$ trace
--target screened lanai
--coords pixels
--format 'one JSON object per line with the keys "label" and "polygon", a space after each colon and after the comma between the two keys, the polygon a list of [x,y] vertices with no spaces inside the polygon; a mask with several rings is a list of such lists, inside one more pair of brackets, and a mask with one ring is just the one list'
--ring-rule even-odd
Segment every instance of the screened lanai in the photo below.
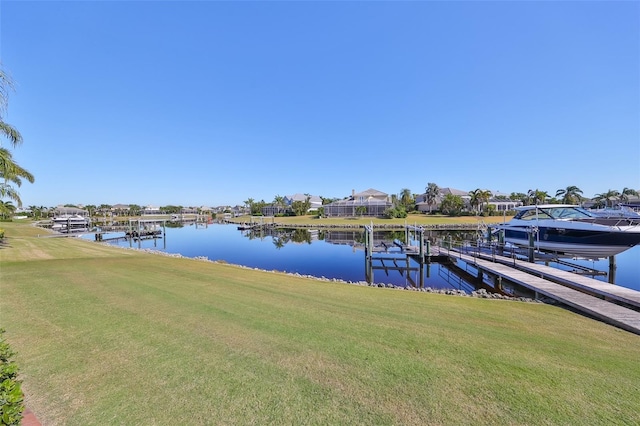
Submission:
{"label": "screened lanai", "polygon": [[324,215],[328,217],[371,216],[383,216],[386,209],[392,207],[392,203],[384,200],[370,198],[365,200],[358,200],[350,199],[340,200],[324,206]]}

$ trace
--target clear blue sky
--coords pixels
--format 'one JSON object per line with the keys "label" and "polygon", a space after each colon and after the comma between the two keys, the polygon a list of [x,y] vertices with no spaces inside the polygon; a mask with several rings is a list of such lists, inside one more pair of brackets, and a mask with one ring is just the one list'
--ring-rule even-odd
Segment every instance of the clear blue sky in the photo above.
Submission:
{"label": "clear blue sky", "polygon": [[342,197],[371,188],[398,194],[404,187],[421,194],[428,182],[467,191],[479,188],[508,193],[539,189],[554,195],[557,190],[575,184],[589,197],[611,189],[640,188],[640,3],[636,1],[429,2],[264,1],[260,2],[183,1],[48,1],[1,1],[1,64],[16,82],[5,120],[20,130],[25,143],[13,153],[16,161],[35,175],[37,182],[19,188],[24,204],[51,206],[67,203],[209,206],[242,204],[248,198],[270,202],[277,195],[305,193],[327,197]]}

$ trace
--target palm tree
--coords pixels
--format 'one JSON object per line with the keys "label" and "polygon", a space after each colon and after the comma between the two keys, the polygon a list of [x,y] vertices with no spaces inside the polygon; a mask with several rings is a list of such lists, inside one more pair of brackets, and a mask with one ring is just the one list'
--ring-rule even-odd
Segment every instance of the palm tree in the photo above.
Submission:
{"label": "palm tree", "polygon": [[536,190],[535,193],[535,199],[537,204],[538,202],[541,204],[545,203],[550,197],[548,193],[546,191]]}
{"label": "palm tree", "polygon": [[[24,178],[33,184],[34,179],[33,175],[16,163],[8,149],[0,147],[0,177],[3,181],[0,185],[0,199],[5,197],[15,200],[20,207],[22,204],[19,194],[13,185],[20,186]],[[0,135],[7,139],[12,147],[15,148],[21,144],[23,140],[21,135],[17,130],[9,124],[5,122],[3,117],[7,107],[8,101],[8,94],[13,88],[13,82],[3,70],[0,70]]]}
{"label": "palm tree", "polygon": [[243,202],[246,208],[247,207],[249,210],[250,214],[251,214],[255,201],[253,198],[249,198]]}
{"label": "palm tree", "polygon": [[425,200],[429,206],[429,212],[431,212],[432,206],[436,204],[437,203],[437,199],[440,193],[440,189],[437,184],[433,183],[428,183],[427,187],[425,189]]}
{"label": "palm tree", "polygon": [[139,205],[135,204],[130,204],[129,207],[129,214],[132,216],[139,216],[142,209],[143,208]]}
{"label": "palm tree", "polygon": [[85,208],[88,212],[89,213],[89,217],[92,217],[94,213],[97,209],[98,208],[94,205],[86,205]]}
{"label": "palm tree", "polygon": [[412,194],[409,188],[402,188],[400,192],[399,197],[401,204],[405,205],[406,206],[410,204],[412,199]]}
{"label": "palm tree", "polygon": [[1,201],[0,199],[0,218],[1,216],[4,220],[5,219],[11,216],[16,209],[16,206],[13,205],[12,201]]}
{"label": "palm tree", "polygon": [[4,121],[2,117],[7,108],[8,102],[8,93],[13,90],[13,82],[9,76],[4,71],[0,69],[0,134],[7,138],[14,148],[20,145],[23,140],[21,134],[13,127]]}
{"label": "palm tree", "polygon": [[39,208],[39,207],[35,205],[32,205],[27,208],[31,211],[33,219],[39,219],[42,213]]}
{"label": "palm tree", "polygon": [[621,193],[619,194],[620,196],[620,201],[623,202],[628,202],[629,200],[629,196],[635,196],[637,197],[639,195],[637,191],[633,189],[625,187]]}
{"label": "palm tree", "polygon": [[610,206],[609,205],[610,202],[612,207],[613,205],[613,201],[619,197],[620,193],[616,190],[609,189],[606,193],[596,194],[594,198],[595,202],[603,201],[606,207]]}
{"label": "palm tree", "polygon": [[281,213],[281,209],[283,209],[285,204],[285,200],[283,196],[277,195],[276,195],[273,202],[274,204],[277,208],[277,213]]}
{"label": "palm tree", "polygon": [[527,194],[527,202],[526,204],[528,205],[532,203],[536,204],[536,205],[540,203],[540,204],[545,203],[546,200],[550,198],[547,192],[536,189],[537,190],[529,190]]}
{"label": "palm tree", "polygon": [[22,203],[19,194],[11,183],[15,184],[19,188],[22,183],[22,179],[25,179],[31,183],[34,183],[34,176],[26,170],[13,161],[12,154],[8,149],[0,147],[0,177],[3,181],[0,185],[0,197],[2,198],[6,197],[12,199],[18,203],[18,206],[22,206]]}
{"label": "palm tree", "polygon": [[440,209],[442,213],[452,216],[458,215],[462,210],[464,206],[464,202],[461,196],[450,194],[444,196]]}
{"label": "palm tree", "polygon": [[479,207],[482,201],[482,193],[483,191],[479,188],[469,192],[470,199],[469,202],[473,210],[479,211]]}
{"label": "palm tree", "polygon": [[583,191],[576,186],[571,185],[563,189],[557,189],[555,197],[562,197],[561,202],[567,204],[576,204],[580,203],[583,197],[582,196]]}
{"label": "palm tree", "polygon": [[492,196],[493,195],[491,191],[487,190],[482,190],[479,195],[481,204],[487,204],[485,205],[487,206],[482,208],[483,212],[488,206],[490,200]]}

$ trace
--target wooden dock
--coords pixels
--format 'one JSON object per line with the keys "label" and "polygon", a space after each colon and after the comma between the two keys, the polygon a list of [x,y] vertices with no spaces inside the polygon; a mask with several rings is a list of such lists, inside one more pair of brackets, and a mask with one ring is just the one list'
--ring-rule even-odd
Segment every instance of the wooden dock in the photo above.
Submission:
{"label": "wooden dock", "polygon": [[[452,258],[459,259],[470,265],[489,274],[509,281],[564,304],[578,311],[589,315],[604,322],[640,335],[640,312],[630,308],[612,302],[612,300],[620,301],[632,307],[640,307],[640,292],[606,283],[543,265],[538,265],[509,258],[503,258],[504,263],[497,261],[497,256],[490,255],[491,261],[476,254],[472,255],[457,251],[435,248],[438,252],[447,252]],[[561,282],[552,282],[552,278]]]}
{"label": "wooden dock", "polygon": [[591,295],[600,297],[608,301],[613,301],[627,306],[640,311],[640,292],[624,287],[608,283],[575,273],[544,265],[502,256],[479,252],[473,255],[486,260],[491,260],[515,268],[551,281]]}

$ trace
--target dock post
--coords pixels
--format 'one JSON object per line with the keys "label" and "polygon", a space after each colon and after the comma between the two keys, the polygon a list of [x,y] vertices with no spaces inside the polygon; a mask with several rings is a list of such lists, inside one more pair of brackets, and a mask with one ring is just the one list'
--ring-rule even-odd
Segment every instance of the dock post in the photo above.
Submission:
{"label": "dock post", "polygon": [[503,228],[501,229],[498,234],[498,239],[499,249],[498,253],[502,256],[504,252],[504,243],[505,245],[504,237],[505,237]]}
{"label": "dock post", "polygon": [[365,277],[368,284],[370,284],[373,282],[372,271],[372,260],[373,238],[373,229],[371,224],[371,227],[365,225]]}
{"label": "dock post", "polygon": [[412,246],[411,245],[410,235],[409,228],[406,224],[406,220],[405,222],[405,242],[407,246],[408,247]]}
{"label": "dock post", "polygon": [[132,246],[133,235],[132,226],[132,219],[129,219],[129,237],[130,249]]}
{"label": "dock post", "polygon": [[528,257],[528,261],[531,263],[535,262],[534,261],[534,248],[535,240],[533,230],[529,230],[529,238]]}
{"label": "dock post", "polygon": [[616,265],[615,256],[610,256],[609,259],[609,271],[608,282],[611,284],[615,284],[615,277]]}
{"label": "dock post", "polygon": [[494,287],[499,290],[502,291],[502,276],[499,275],[494,278]]}

